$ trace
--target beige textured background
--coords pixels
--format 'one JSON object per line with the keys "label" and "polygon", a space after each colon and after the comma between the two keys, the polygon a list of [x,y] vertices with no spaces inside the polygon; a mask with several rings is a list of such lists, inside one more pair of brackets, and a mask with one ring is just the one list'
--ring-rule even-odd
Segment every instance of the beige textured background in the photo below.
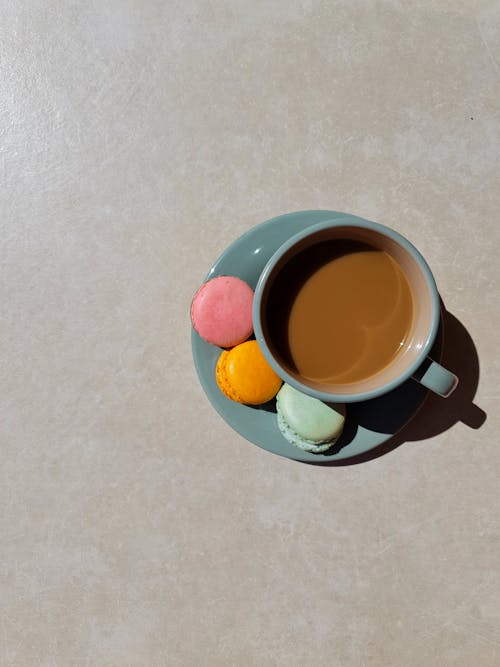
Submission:
{"label": "beige textured background", "polygon": [[[499,328],[500,4],[497,0],[334,1],[300,0],[99,0],[3,0],[0,25],[1,313],[0,340],[0,666],[125,667],[189,666],[496,667],[500,664],[498,337]],[[189,300],[209,266],[230,242],[255,224],[283,212],[332,207],[392,225],[418,245],[430,263],[460,340],[446,354],[465,380],[453,403],[430,402],[398,447],[373,460],[349,467],[317,468],[274,457],[235,435],[211,408],[198,383],[190,354]],[[481,366],[479,384],[472,408],[477,368],[464,326],[474,341]]]}

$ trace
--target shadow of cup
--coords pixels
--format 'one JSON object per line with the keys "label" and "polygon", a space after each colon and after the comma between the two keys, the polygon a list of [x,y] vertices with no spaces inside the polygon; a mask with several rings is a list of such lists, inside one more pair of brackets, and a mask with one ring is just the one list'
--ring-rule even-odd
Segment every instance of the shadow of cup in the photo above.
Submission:
{"label": "shadow of cup", "polygon": [[456,317],[445,310],[444,317],[444,341],[442,359],[443,366],[458,375],[459,383],[453,394],[449,398],[444,399],[430,392],[422,408],[415,417],[403,430],[400,434],[407,440],[419,440],[429,438],[439,434],[451,428],[456,422],[462,422],[471,428],[476,429],[480,428],[486,419],[486,413],[473,403],[479,380],[479,361],[476,348],[470,334]]}

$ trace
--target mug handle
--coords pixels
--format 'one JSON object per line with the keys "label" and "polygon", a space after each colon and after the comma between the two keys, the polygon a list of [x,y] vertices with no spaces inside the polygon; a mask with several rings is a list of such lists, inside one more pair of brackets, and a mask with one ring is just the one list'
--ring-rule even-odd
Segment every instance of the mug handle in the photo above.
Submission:
{"label": "mug handle", "polygon": [[429,356],[412,377],[421,384],[441,396],[445,398],[451,395],[456,388],[459,381],[457,376],[433,360]]}

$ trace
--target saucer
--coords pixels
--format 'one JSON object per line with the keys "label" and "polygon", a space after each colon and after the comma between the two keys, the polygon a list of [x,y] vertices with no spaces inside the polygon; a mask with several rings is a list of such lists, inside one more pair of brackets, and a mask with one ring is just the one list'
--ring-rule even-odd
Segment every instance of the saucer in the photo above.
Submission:
{"label": "saucer", "polygon": [[[193,329],[192,334],[192,351],[195,365],[201,385],[213,406],[230,427],[252,443],[272,453],[302,462],[321,463],[351,458],[363,454],[388,441],[416,414],[428,392],[422,385],[410,379],[391,392],[372,400],[346,405],[346,419],[344,432],[332,448],[323,454],[305,452],[292,445],[282,436],[277,423],[275,400],[261,406],[246,406],[227,399],[220,391],[215,380],[215,368],[221,349],[203,341]],[[360,218],[339,212],[322,210],[291,213],[274,218],[251,229],[231,244],[223,253],[208,272],[206,280],[221,275],[234,275],[244,279],[254,290],[261,273],[269,259],[280,246],[292,236],[307,227],[328,220],[346,219],[346,224]],[[438,334],[437,341],[432,352],[435,359],[440,360],[441,334]]]}

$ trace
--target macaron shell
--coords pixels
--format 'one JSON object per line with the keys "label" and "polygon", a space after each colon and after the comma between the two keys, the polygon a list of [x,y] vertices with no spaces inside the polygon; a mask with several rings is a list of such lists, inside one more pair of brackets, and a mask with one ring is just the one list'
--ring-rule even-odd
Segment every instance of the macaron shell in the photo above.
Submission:
{"label": "macaron shell", "polygon": [[284,384],[277,395],[277,411],[292,432],[302,439],[315,443],[331,442],[339,436],[343,430],[345,418],[345,405],[339,404],[334,406],[327,405],[321,401],[296,390],[288,384]]}
{"label": "macaron shell", "polygon": [[218,373],[216,368],[216,380],[223,393],[229,398],[238,402],[250,405],[256,405],[265,403],[274,397],[282,385],[282,381],[269,365],[262,353],[256,341],[252,340],[243,343],[220,355],[226,355],[217,363]]}
{"label": "macaron shell", "polygon": [[228,351],[222,351],[216,365],[216,381],[219,388],[224,395],[229,399],[238,402],[243,402],[239,396],[233,390],[227,378],[226,369],[227,360],[229,353]]}
{"label": "macaron shell", "polygon": [[194,328],[201,337],[211,344],[226,348],[236,345],[246,340],[253,333],[252,310],[254,292],[242,279],[232,276],[219,276],[208,281],[200,287],[193,298],[191,305],[191,320]]}

